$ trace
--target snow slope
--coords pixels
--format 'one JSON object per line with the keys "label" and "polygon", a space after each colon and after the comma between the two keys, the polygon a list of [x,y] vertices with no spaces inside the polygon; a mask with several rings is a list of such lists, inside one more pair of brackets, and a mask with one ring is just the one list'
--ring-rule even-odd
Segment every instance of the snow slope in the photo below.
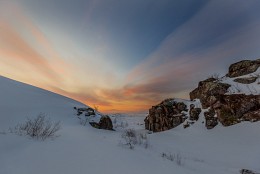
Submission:
{"label": "snow slope", "polygon": [[[201,119],[189,128],[185,129],[181,126],[165,132],[148,134],[149,145],[147,149],[140,145],[136,145],[133,150],[123,145],[121,136],[125,129],[131,128],[143,133],[145,132],[143,122],[145,115],[115,115],[112,117],[115,124],[127,123],[113,131],[95,129],[88,125],[84,126],[79,124],[79,120],[75,115],[74,106],[79,107],[84,107],[84,105],[68,98],[2,77],[0,79],[0,174],[83,174],[87,173],[94,174],[98,173],[115,174],[154,174],[163,173],[190,174],[237,174],[241,168],[248,168],[253,170],[260,171],[260,136],[259,132],[260,128],[260,123],[249,123],[245,122],[240,124],[225,128],[220,125],[211,130],[206,130]],[[38,141],[25,137],[16,135],[8,132],[8,128],[16,125],[17,123],[22,122],[28,117],[35,117],[40,113],[45,113],[53,120],[60,120],[62,129],[58,132],[61,136],[53,140]],[[162,156],[163,152],[168,155],[179,156],[180,163],[178,164],[176,160],[172,161]]]}

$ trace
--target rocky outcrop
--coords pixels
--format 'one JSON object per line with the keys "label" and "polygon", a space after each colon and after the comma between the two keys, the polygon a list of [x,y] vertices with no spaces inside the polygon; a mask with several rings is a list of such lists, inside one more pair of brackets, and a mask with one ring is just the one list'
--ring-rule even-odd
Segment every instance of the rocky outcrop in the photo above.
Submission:
{"label": "rocky outcrop", "polygon": [[[195,99],[199,99],[201,103],[201,108],[195,108],[195,104],[191,104],[188,110],[186,105],[182,102],[177,102],[171,99],[168,99],[150,109],[148,115],[145,119],[145,128],[152,131],[157,132],[167,130],[175,127],[184,122],[187,118],[183,111],[189,114],[189,120],[193,122],[186,121],[183,125],[185,129],[199,119],[199,116],[203,109],[208,109],[204,113],[206,129],[212,129],[220,122],[223,126],[228,126],[236,124],[242,121],[252,121],[250,122],[260,121],[260,100],[259,89],[254,82],[259,78],[259,75],[253,74],[260,66],[260,59],[252,61],[245,60],[232,64],[229,68],[228,74],[221,78],[213,76],[203,81],[200,81],[197,88],[190,92],[191,103]],[[249,75],[246,77],[239,77],[243,75]],[[232,80],[239,83],[232,83],[231,80]],[[230,78],[238,77],[236,79],[230,79]],[[252,94],[250,95],[244,95],[246,94]]]}
{"label": "rocky outcrop", "polygon": [[[188,117],[185,113],[189,113],[190,115],[189,119],[193,121],[194,120],[195,121],[199,119],[199,114],[201,113],[201,109],[199,108],[195,108],[195,105],[193,104],[190,105],[190,110],[187,109],[187,105],[183,102],[179,101],[178,102],[173,99],[167,99],[155,106],[153,106],[150,110],[149,108],[149,113],[147,117],[145,119],[145,127],[146,129],[154,132],[158,132],[168,130],[173,128],[183,123]],[[188,126],[195,122],[187,122],[187,125],[183,127],[189,127]]]}
{"label": "rocky outcrop", "polygon": [[158,132],[168,130],[177,126],[184,122],[187,117],[184,113],[181,112],[186,111],[188,111],[187,106],[182,102],[176,102],[172,99],[168,99],[155,106],[154,107],[153,105],[151,109],[149,109],[149,113],[147,117],[145,119],[145,127],[146,129],[154,132]]}
{"label": "rocky outcrop", "polygon": [[238,78],[234,79],[234,81],[239,83],[246,84],[250,84],[255,82],[258,78],[259,77],[248,77],[244,78]]}
{"label": "rocky outcrop", "polygon": [[256,59],[258,60],[252,60],[254,61],[249,60],[245,60],[232,64],[229,68],[229,70],[227,76],[230,77],[236,77],[249,74],[255,72],[260,66],[260,59]]}
{"label": "rocky outcrop", "polygon": [[[220,79],[213,78],[209,78],[205,80],[198,83],[198,87],[190,93],[190,99],[200,99],[203,109],[210,108],[210,112],[205,112],[204,114],[206,121],[205,126],[210,129],[216,126],[218,121],[222,123],[225,126],[229,126],[238,123],[242,121],[256,121],[260,120],[259,112],[260,106],[260,95],[231,94],[227,94],[228,89],[231,85],[224,83],[222,83]],[[259,68],[260,64],[260,59],[253,61],[245,60],[233,64],[229,67],[229,71],[227,76],[232,77],[237,77],[242,75],[246,75],[254,72]],[[255,82],[258,77],[252,77],[237,78],[233,81],[240,83],[245,84],[250,84]],[[217,117],[213,116],[216,114]],[[214,114],[210,114],[214,112]]]}
{"label": "rocky outcrop", "polygon": [[230,86],[229,84],[222,83],[218,82],[218,80],[214,78],[210,78],[200,82],[197,88],[191,92],[190,93],[190,99],[192,100],[196,99],[200,99],[202,106],[203,109],[205,109],[209,107],[217,101],[219,95],[225,94]]}

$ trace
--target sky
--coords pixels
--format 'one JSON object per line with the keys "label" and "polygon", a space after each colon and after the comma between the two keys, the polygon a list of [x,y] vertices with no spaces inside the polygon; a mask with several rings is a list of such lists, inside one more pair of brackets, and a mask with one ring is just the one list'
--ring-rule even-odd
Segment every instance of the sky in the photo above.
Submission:
{"label": "sky", "polygon": [[102,112],[144,112],[165,98],[180,98],[189,99],[189,92],[197,87],[198,82],[216,73],[221,75],[225,75],[230,64],[245,59],[251,60],[260,58],[260,0],[132,0],[43,0],[1,0],[0,5],[0,75],[26,83],[64,95],[82,102],[90,106],[97,106]]}

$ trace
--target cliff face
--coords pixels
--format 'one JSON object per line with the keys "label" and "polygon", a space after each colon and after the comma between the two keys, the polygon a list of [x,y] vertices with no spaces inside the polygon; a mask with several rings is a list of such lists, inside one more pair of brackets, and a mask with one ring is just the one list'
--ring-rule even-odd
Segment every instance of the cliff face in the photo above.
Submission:
{"label": "cliff face", "polygon": [[245,60],[232,64],[229,68],[227,75],[223,77],[214,76],[202,81],[200,81],[197,88],[190,92],[190,97],[191,101],[176,99],[168,99],[153,107],[149,111],[149,113],[145,120],[146,125],[146,129],[156,132],[167,130],[175,127],[185,122],[184,127],[187,127],[195,121],[199,120],[199,116],[205,117],[205,126],[209,129],[214,128],[219,122],[224,126],[228,126],[239,123],[243,121],[249,121],[254,122],[260,120],[260,59],[252,61]]}

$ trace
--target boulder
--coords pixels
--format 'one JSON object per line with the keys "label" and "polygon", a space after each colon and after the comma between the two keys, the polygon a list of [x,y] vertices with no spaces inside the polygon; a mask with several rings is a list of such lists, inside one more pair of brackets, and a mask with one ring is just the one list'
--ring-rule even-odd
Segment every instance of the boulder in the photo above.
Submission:
{"label": "boulder", "polygon": [[103,115],[100,119],[99,124],[99,128],[102,129],[109,130],[113,130],[113,126],[111,118],[109,116],[105,115],[104,117]]}
{"label": "boulder", "polygon": [[155,106],[153,106],[149,109],[149,113],[145,120],[144,119],[146,129],[154,132],[158,132],[168,130],[177,126],[184,122],[186,119],[186,115],[181,112],[186,111],[187,111],[187,106],[182,102],[177,102],[172,99],[167,99]]}
{"label": "boulder", "polygon": [[236,77],[249,74],[254,72],[259,68],[260,64],[260,59],[256,59],[258,60],[243,60],[239,62],[235,63],[231,65],[230,64],[229,70],[227,76],[232,78],[235,77]]}
{"label": "boulder", "polygon": [[113,126],[112,121],[109,116],[105,115],[101,117],[99,123],[93,122],[89,122],[89,124],[93,127],[98,129],[113,130]]}
{"label": "boulder", "polygon": [[219,95],[224,94],[225,94],[230,86],[229,84],[222,83],[218,82],[218,80],[214,78],[210,78],[203,81],[199,82],[198,87],[190,93],[190,99],[192,100],[196,99],[200,99],[202,106],[203,109],[205,109],[209,107],[217,101]]}
{"label": "boulder", "polygon": [[247,77],[245,78],[237,78],[233,80],[233,81],[244,84],[250,84],[255,82],[258,78],[259,77]]}

